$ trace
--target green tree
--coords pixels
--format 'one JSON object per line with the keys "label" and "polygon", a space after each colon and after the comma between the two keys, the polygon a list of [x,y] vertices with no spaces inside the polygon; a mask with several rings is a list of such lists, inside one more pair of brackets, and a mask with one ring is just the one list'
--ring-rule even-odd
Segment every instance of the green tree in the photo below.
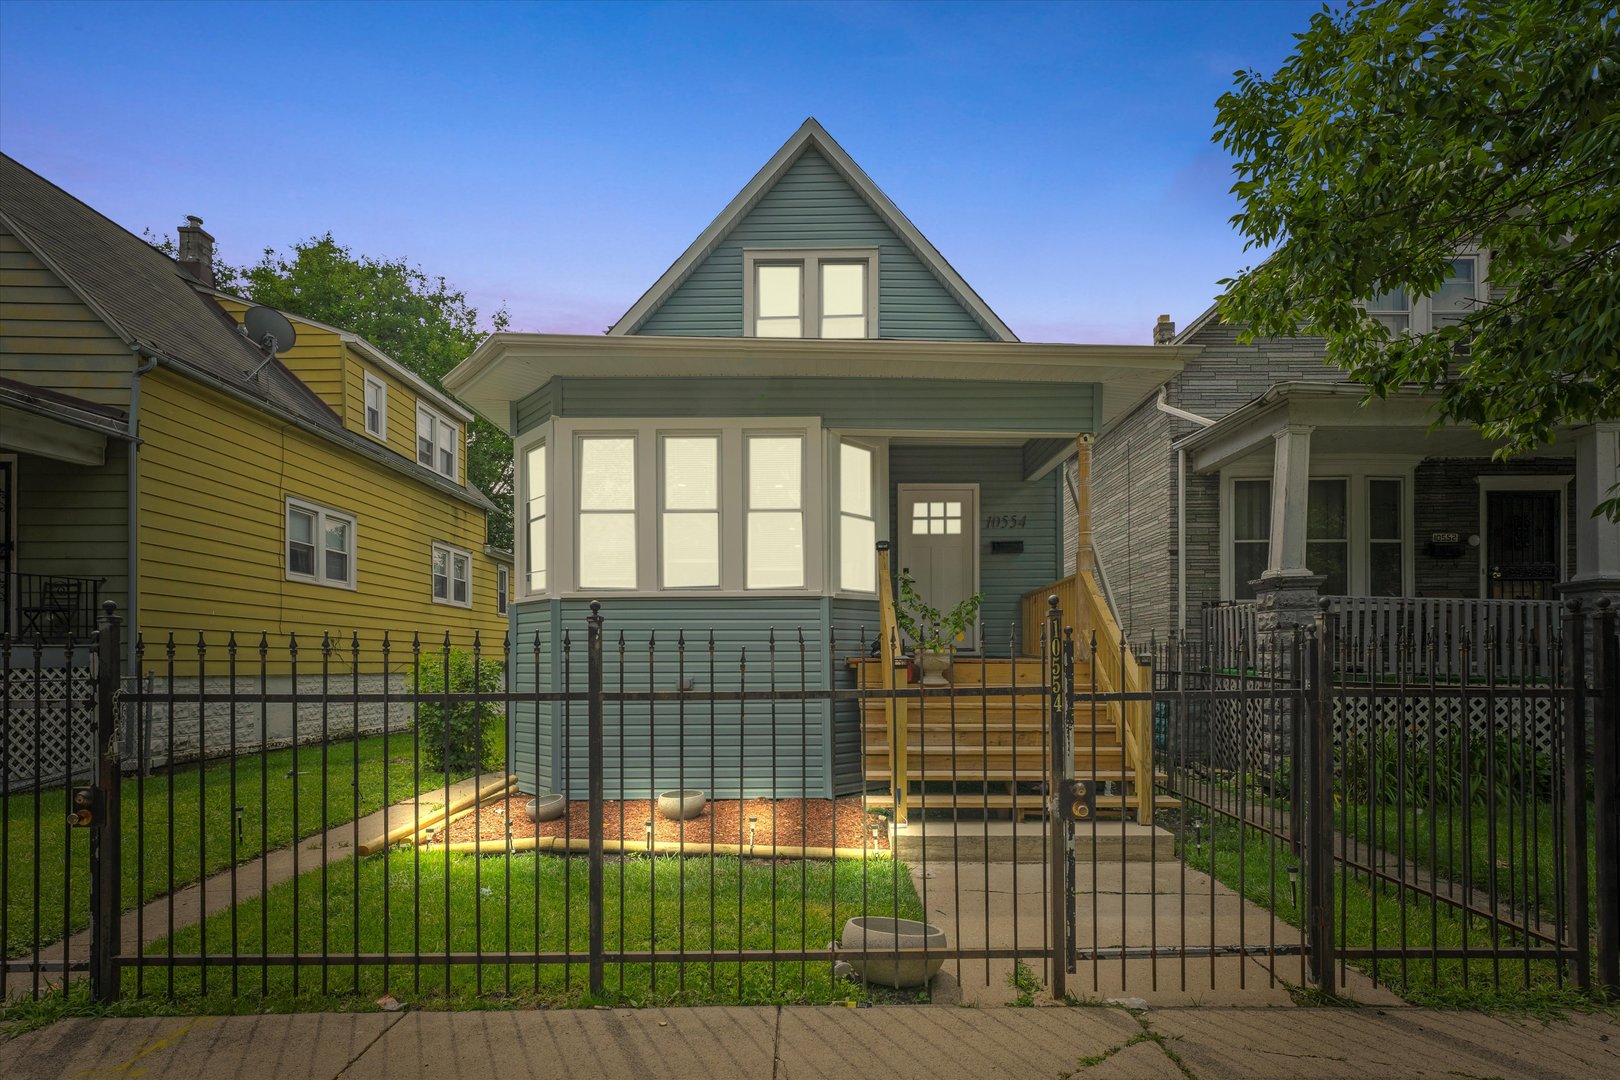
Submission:
{"label": "green tree", "polygon": [[[1620,16],[1611,3],[1576,0],[1381,0],[1319,12],[1275,76],[1239,71],[1234,89],[1219,99],[1216,139],[1234,155],[1241,211],[1232,219],[1252,249],[1272,249],[1266,260],[1225,282],[1219,311],[1252,338],[1310,333],[1326,338],[1328,359],[1380,396],[1408,384],[1437,393],[1441,418],[1477,425],[1505,458],[1550,441],[1555,425],[1620,417]],[[1398,287],[1417,297],[1435,292],[1461,245],[1476,244],[1489,253],[1490,300],[1478,303],[1458,322],[1421,335],[1392,334],[1362,314],[1367,297]],[[1620,519],[1620,498],[1602,508]]]}
{"label": "green tree", "polygon": [[[353,254],[329,233],[294,244],[286,255],[267,248],[259,263],[236,272],[239,292],[255,302],[340,327],[364,338],[441,390],[443,377],[469,355],[483,337],[478,311],[467,303],[466,294],[402,259],[379,259]],[[511,504],[513,462],[511,439],[480,416],[467,432],[468,480],[496,505],[488,519],[489,543],[509,551],[513,543]],[[497,332],[508,327],[508,314],[500,308],[489,322]]]}

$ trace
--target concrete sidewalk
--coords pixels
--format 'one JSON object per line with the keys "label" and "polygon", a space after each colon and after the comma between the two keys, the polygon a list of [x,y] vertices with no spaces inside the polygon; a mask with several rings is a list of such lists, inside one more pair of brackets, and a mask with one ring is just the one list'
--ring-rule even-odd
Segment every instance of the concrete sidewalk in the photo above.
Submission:
{"label": "concrete sidewalk", "polygon": [[68,1019],[0,1045],[0,1075],[15,1080],[177,1077],[376,1080],[380,1078],[449,1077],[619,1080],[623,1078],[789,1080],[875,1076],[898,1078],[1158,1078],[1511,1077],[1620,1077],[1620,1020],[1614,1013],[1552,1021],[1406,1008],[1372,1009],[1172,1008],[1133,1013],[1114,1007],[997,1009],[894,1006],[885,1008],[787,1007],[287,1015],[228,1017]]}

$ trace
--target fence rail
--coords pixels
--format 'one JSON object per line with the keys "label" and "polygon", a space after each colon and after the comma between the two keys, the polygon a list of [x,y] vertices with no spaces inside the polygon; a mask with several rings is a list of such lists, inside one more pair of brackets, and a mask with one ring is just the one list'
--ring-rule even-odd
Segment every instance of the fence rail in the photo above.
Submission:
{"label": "fence rail", "polygon": [[[452,1004],[497,993],[527,1000],[826,1001],[906,995],[944,968],[958,987],[1020,978],[1026,961],[1054,994],[1184,993],[1298,983],[1351,994],[1367,979],[1431,1001],[1473,985],[1508,991],[1615,986],[1617,945],[1615,761],[1620,654],[1614,611],[1564,612],[1547,658],[1519,647],[1478,681],[1408,664],[1404,654],[1365,648],[1336,615],[1268,637],[1160,642],[1140,664],[1122,642],[1082,640],[1049,603],[1036,658],[958,658],[948,686],[911,684],[880,627],[736,634],[616,625],[610,608],[523,640],[423,634],[311,639],[257,635],[141,643],[126,673],[116,618],[102,620],[78,697],[90,702],[93,752],[40,724],[38,696],[13,689],[29,669],[7,670],[0,699],[0,756],[38,761],[52,739],[68,757],[61,784],[6,785],[0,804],[0,953],[9,997],[87,976],[97,997],[304,999],[335,995],[440,995]],[[121,728],[140,717],[167,752],[121,777]]]}

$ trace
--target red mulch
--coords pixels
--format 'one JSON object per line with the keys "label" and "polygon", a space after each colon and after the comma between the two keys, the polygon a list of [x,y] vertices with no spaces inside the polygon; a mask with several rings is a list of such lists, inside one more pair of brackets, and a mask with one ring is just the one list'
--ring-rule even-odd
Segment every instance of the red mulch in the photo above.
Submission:
{"label": "red mulch", "polygon": [[[752,799],[709,802],[699,816],[682,822],[661,817],[649,800],[607,800],[604,805],[604,838],[646,840],[646,820],[653,819],[655,839],[667,841],[685,840],[689,844],[707,844],[712,836],[716,843],[750,843],[748,818],[754,817],[752,842],[759,846],[861,847],[864,843],[879,851],[888,849],[886,819],[863,815],[860,797],[848,797],[835,801],[826,799]],[[588,803],[583,800],[572,801],[567,817],[537,824],[529,820],[524,808],[530,796],[522,795],[494,800],[481,807],[476,817],[470,814],[450,823],[449,841],[504,840],[509,820],[514,838],[536,836],[560,837],[567,834],[580,839],[588,838]],[[870,832],[874,825],[882,826],[879,839],[874,841]]]}

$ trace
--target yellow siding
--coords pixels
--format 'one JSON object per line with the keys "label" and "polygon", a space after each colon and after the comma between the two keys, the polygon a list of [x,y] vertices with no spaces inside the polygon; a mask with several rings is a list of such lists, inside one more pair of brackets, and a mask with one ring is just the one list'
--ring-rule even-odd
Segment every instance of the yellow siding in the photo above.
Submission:
{"label": "yellow siding", "polygon": [[[343,374],[345,348],[338,333],[292,318],[297,340],[292,349],[278,352],[278,359],[330,407],[341,415],[345,410],[345,386]],[[251,305],[240,301],[222,297],[217,300],[238,324]]]}
{"label": "yellow siding", "polygon": [[0,229],[0,376],[119,408],[128,408],[130,379],[135,360],[129,347],[13,234]]}
{"label": "yellow siding", "polygon": [[[416,631],[439,641],[448,629],[457,640],[469,640],[475,628],[497,651],[506,625],[496,613],[496,562],[483,553],[485,517],[481,510],[161,368],[143,384],[142,431],[145,442],[140,459],[140,620],[147,642],[161,641],[172,631],[179,642],[195,642],[199,630],[223,644],[225,634],[297,634],[301,643],[316,644],[328,630],[346,642],[355,630],[372,650],[386,629],[398,644]],[[357,590],[285,580],[285,500],[290,495],[355,515]],[[448,543],[472,553],[472,609],[431,602],[431,542]]]}
{"label": "yellow siding", "polygon": [[[410,384],[380,365],[370,361],[356,349],[345,347],[348,409],[344,414],[344,424],[351,430],[364,435],[364,376],[369,373],[381,379],[387,387],[387,446],[413,461],[416,453],[416,413],[418,394]],[[455,419],[458,429],[458,482],[466,483],[466,427],[459,419]],[[444,410],[430,400],[427,404],[442,414]]]}

